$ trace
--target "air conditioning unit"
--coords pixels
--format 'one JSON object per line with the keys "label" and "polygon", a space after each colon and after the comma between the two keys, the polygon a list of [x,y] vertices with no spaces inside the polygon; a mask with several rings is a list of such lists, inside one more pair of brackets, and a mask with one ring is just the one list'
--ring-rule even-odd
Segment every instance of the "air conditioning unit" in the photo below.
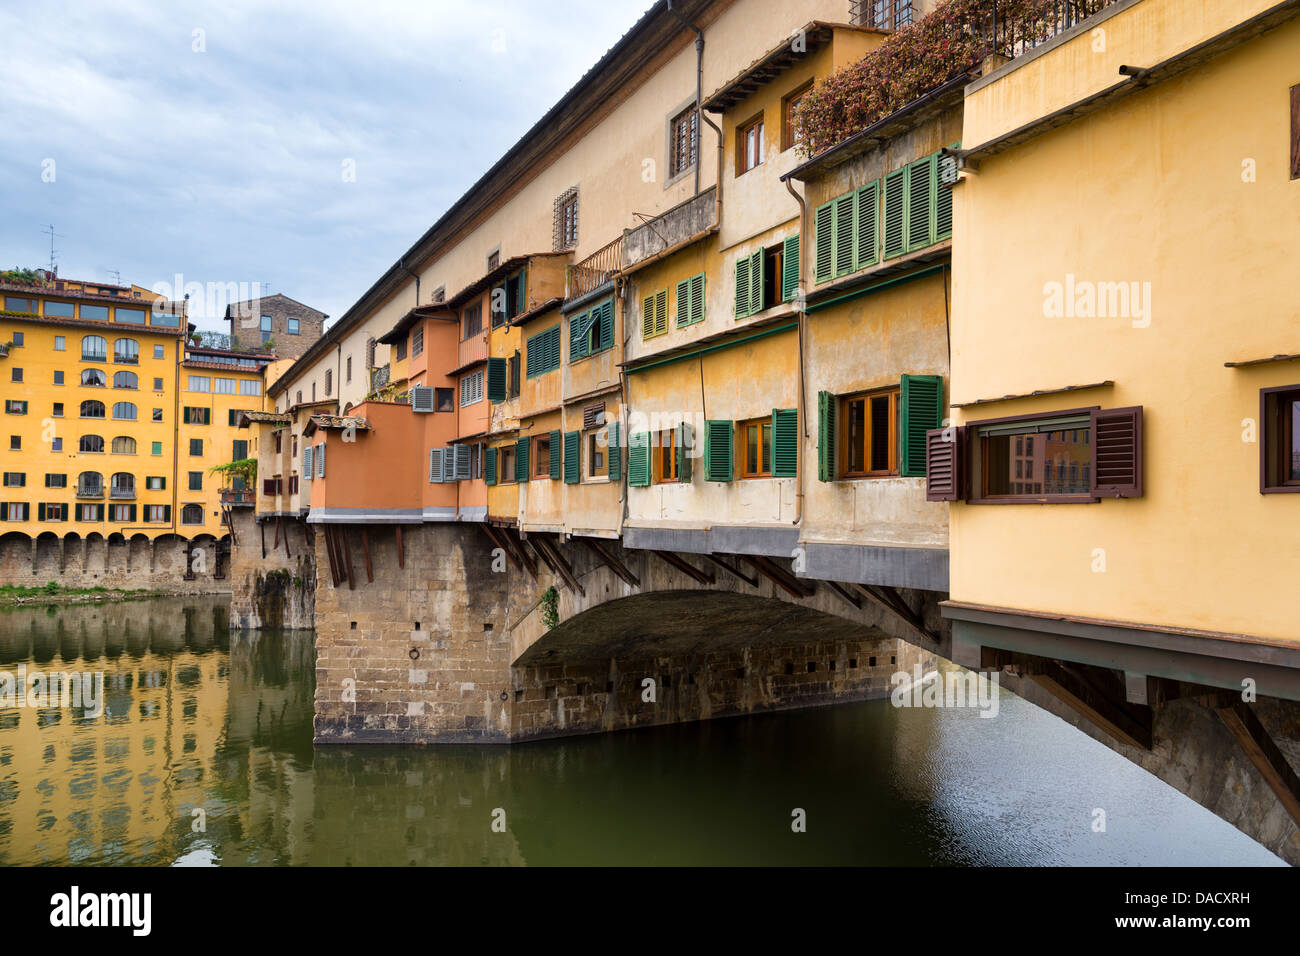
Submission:
{"label": "air conditioning unit", "polygon": [[435,402],[434,391],[433,387],[413,386],[409,391],[409,399],[413,412],[422,413],[431,413],[435,411]]}

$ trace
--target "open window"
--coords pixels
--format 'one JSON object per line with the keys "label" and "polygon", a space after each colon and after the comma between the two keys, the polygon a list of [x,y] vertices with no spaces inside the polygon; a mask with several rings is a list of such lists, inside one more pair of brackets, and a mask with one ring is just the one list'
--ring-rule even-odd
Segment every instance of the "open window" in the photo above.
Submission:
{"label": "open window", "polygon": [[1300,492],[1300,385],[1262,389],[1260,419],[1262,425],[1260,491],[1264,494]]}

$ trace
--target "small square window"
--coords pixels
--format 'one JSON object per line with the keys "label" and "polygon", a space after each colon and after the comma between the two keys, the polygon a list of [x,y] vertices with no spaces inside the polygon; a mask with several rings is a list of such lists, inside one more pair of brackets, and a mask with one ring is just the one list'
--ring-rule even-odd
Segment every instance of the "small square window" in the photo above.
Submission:
{"label": "small square window", "polygon": [[52,450],[57,452],[62,451],[62,438],[57,437],[52,439]]}
{"label": "small square window", "polygon": [[23,383],[23,369],[15,367],[11,371],[11,381],[15,383]]}
{"label": "small square window", "polygon": [[156,441],[152,443],[152,448],[151,453],[155,456],[162,456],[162,442]]}
{"label": "small square window", "polygon": [[12,344],[17,347],[20,347],[24,345],[24,333],[15,331],[16,332],[11,333],[12,337]]}
{"label": "small square window", "polygon": [[1263,438],[1261,445],[1261,493],[1300,493],[1300,385],[1295,385],[1261,390],[1261,415]]}
{"label": "small square window", "polygon": [[152,408],[152,422],[163,422],[163,408]]}
{"label": "small square window", "polygon": [[54,350],[58,351],[62,351],[66,350],[66,340],[64,336],[55,336]]}
{"label": "small square window", "polygon": [[190,439],[189,445],[190,455],[194,457],[201,457],[203,454],[203,440],[196,438],[194,439]]}
{"label": "small square window", "polygon": [[190,471],[188,474],[188,490],[193,491],[201,491],[203,475],[202,471]]}
{"label": "small square window", "polygon": [[260,330],[265,333],[268,333],[272,331],[272,317],[267,315],[262,315],[260,321]]}
{"label": "small square window", "polygon": [[436,407],[438,412],[451,412],[455,410],[454,388],[448,388],[438,387],[436,390]]}
{"label": "small square window", "polygon": [[158,376],[153,379],[153,387],[155,391],[162,391],[164,387],[164,380]]}
{"label": "small square window", "polygon": [[52,410],[52,417],[63,417],[64,413],[64,403],[53,403]]}
{"label": "small square window", "polygon": [[21,436],[11,435],[10,442],[10,450],[21,450]]}
{"label": "small square window", "polygon": [[53,384],[58,385],[64,385],[64,372],[61,370],[55,370],[53,374]]}
{"label": "small square window", "polygon": [[287,328],[288,334],[297,335],[299,334],[299,319],[290,317],[287,321]]}
{"label": "small square window", "polygon": [[153,355],[155,359],[162,359],[165,357],[163,345],[155,345],[153,349]]}

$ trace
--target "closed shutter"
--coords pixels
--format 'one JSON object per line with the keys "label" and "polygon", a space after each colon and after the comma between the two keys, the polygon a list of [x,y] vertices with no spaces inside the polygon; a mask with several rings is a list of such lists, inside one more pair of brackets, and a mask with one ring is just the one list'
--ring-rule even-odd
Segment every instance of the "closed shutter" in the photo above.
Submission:
{"label": "closed shutter", "polygon": [[773,477],[793,477],[797,474],[799,434],[797,409],[773,409],[772,414],[772,453],[771,472]]}
{"label": "closed shutter", "polygon": [[645,487],[651,484],[649,437],[648,431],[629,435],[628,448],[628,485],[635,487]]}
{"label": "closed shutter", "polygon": [[930,245],[934,240],[934,218],[935,156],[932,155],[908,165],[907,232],[907,250],[911,251]]}
{"label": "closed shutter", "polygon": [[605,409],[605,404],[603,402],[587,405],[583,411],[583,429],[590,429],[596,427],[598,423],[598,419],[603,416]]}
{"label": "closed shutter", "polygon": [[[581,434],[577,431],[572,431],[565,434],[563,440],[563,467],[564,483],[573,484],[579,483],[581,476],[581,458],[580,454],[581,442]],[[552,472],[553,478],[555,474],[554,466]],[[554,465],[554,454],[552,460]]]}
{"label": "closed shutter", "polygon": [[497,476],[498,448],[487,448],[485,455],[485,484],[489,486],[495,486],[498,480]]}
{"label": "closed shutter", "polygon": [[655,297],[655,334],[661,334],[667,332],[667,289],[658,292]]}
{"label": "closed shutter", "polygon": [[46,505],[43,503],[38,503],[38,516],[37,520],[42,522],[46,520]]}
{"label": "closed shutter", "polygon": [[835,448],[836,428],[836,398],[833,393],[821,390],[818,394],[818,479],[823,482],[835,481],[836,475],[836,452]]}
{"label": "closed shutter", "polygon": [[82,521],[83,505],[79,504],[75,504],[73,508],[74,518],[77,521]]}
{"label": "closed shutter", "polygon": [[315,456],[316,458],[316,478],[325,478],[326,445],[322,443],[316,446]]}
{"label": "closed shutter", "polygon": [[442,483],[442,463],[443,449],[431,449],[429,453],[429,479],[430,483]]}
{"label": "closed shutter", "polygon": [[455,455],[455,449],[453,445],[442,449],[441,471],[443,483],[448,483],[456,481]]}
{"label": "closed shutter", "polygon": [[906,210],[907,168],[901,168],[884,176],[883,189],[883,256],[887,259],[903,254],[907,249],[906,234]]}
{"label": "closed shutter", "polygon": [[602,350],[612,347],[614,334],[613,330],[614,308],[614,303],[612,299],[602,305],[599,310],[599,318],[600,340]]}
{"label": "closed shutter", "polygon": [[136,504],[131,504],[129,507],[129,523],[136,524],[138,512]]}
{"label": "closed shutter", "polygon": [[302,453],[302,470],[304,481],[310,481],[313,476],[313,449],[311,445],[306,445]]}
{"label": "closed shutter", "polygon": [[962,473],[966,439],[966,427],[933,429],[925,433],[926,451],[926,501],[956,501],[962,498]]}
{"label": "closed shutter", "polygon": [[952,211],[952,185],[956,180],[956,160],[950,156],[939,156],[936,162],[936,188],[935,237],[936,241],[951,237],[953,224]]}
{"label": "closed shutter", "polygon": [[705,466],[705,481],[731,481],[733,476],[734,441],[733,436],[733,421],[710,420],[705,422],[706,429],[704,454]]}
{"label": "closed shutter", "polygon": [[0,502],[0,521],[8,520],[8,511],[9,507],[8,503]]}
{"label": "closed shutter", "polygon": [[701,273],[690,280],[690,321],[694,323],[703,321],[705,313],[705,275]]}
{"label": "closed shutter", "polygon": [[609,424],[606,429],[609,470],[609,476],[612,481],[622,481],[622,450],[620,442],[621,424],[617,421]]}
{"label": "closed shutter", "polygon": [[900,475],[914,477],[926,475],[926,432],[941,426],[943,406],[943,382],[940,376],[904,374],[901,380]]}
{"label": "closed shutter", "polygon": [[[163,521],[166,523],[171,523],[172,519],[172,505],[165,505],[163,508]],[[64,521],[64,518],[59,519]],[[66,508],[66,505],[62,507]]]}
{"label": "closed shutter", "polygon": [[675,288],[676,312],[676,326],[681,327],[690,324],[690,279],[678,281]]}
{"label": "closed shutter", "polygon": [[763,277],[764,250],[760,249],[750,257],[750,314],[761,312],[769,305],[766,300]]}
{"label": "closed shutter", "polygon": [[463,445],[456,445],[454,453],[454,464],[455,480],[459,481],[470,480],[471,476],[471,454],[477,446]]}
{"label": "closed shutter", "polygon": [[562,446],[563,438],[561,430],[552,430],[549,436],[549,476],[551,480],[560,480],[562,473],[562,466],[568,463],[562,460],[562,451],[567,458],[567,445]]}
{"label": "closed shutter", "polygon": [[503,357],[489,357],[487,365],[487,389],[489,402],[498,403],[506,401],[507,383],[507,360]]}
{"label": "closed shutter", "polygon": [[529,475],[529,454],[530,438],[519,438],[517,442],[517,447],[515,465],[515,480],[520,483],[528,481]]}
{"label": "closed shutter", "polygon": [[800,279],[800,234],[796,234],[786,237],[783,243],[781,289],[782,301],[791,301],[795,299],[798,291]]}
{"label": "closed shutter", "polygon": [[735,267],[735,317],[740,318],[750,314],[750,273],[748,257],[742,257],[737,260]]}
{"label": "closed shutter", "polygon": [[643,338],[648,338],[654,336],[654,298],[653,294],[647,294],[642,300],[642,307],[643,311],[642,322],[642,332]]}
{"label": "closed shutter", "polygon": [[834,203],[827,203],[817,209],[815,216],[815,278],[818,283],[831,279],[833,275],[834,255],[833,243]]}
{"label": "closed shutter", "polygon": [[693,444],[693,437],[691,427],[687,422],[677,425],[675,438],[678,475],[679,482],[690,483],[692,479],[692,465],[691,452]]}
{"label": "closed shutter", "polygon": [[879,250],[878,227],[878,215],[880,180],[875,180],[857,191],[857,224],[855,269],[859,269],[875,264],[878,260]]}
{"label": "closed shutter", "polygon": [[1124,498],[1143,497],[1143,470],[1142,405],[1123,408],[1091,411],[1093,453],[1093,466],[1091,476],[1091,492],[1094,496]]}
{"label": "closed shutter", "polygon": [[834,246],[835,250],[835,276],[839,277],[851,273],[854,269],[856,245],[856,192],[835,200]]}

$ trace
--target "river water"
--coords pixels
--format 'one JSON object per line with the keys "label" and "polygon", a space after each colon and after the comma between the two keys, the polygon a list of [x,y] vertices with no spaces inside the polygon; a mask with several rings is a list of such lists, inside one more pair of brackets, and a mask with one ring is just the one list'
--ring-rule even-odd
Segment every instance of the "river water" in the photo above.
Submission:
{"label": "river water", "polygon": [[504,747],[312,747],[314,656],[310,632],[228,635],[226,604],[216,597],[0,610],[0,672],[102,671],[105,711],[95,718],[74,707],[0,707],[0,864],[308,865],[509,864],[1281,865],[1282,861],[1217,817],[1076,730],[1003,690],[996,719],[981,718],[977,709],[895,708],[887,701]]}

